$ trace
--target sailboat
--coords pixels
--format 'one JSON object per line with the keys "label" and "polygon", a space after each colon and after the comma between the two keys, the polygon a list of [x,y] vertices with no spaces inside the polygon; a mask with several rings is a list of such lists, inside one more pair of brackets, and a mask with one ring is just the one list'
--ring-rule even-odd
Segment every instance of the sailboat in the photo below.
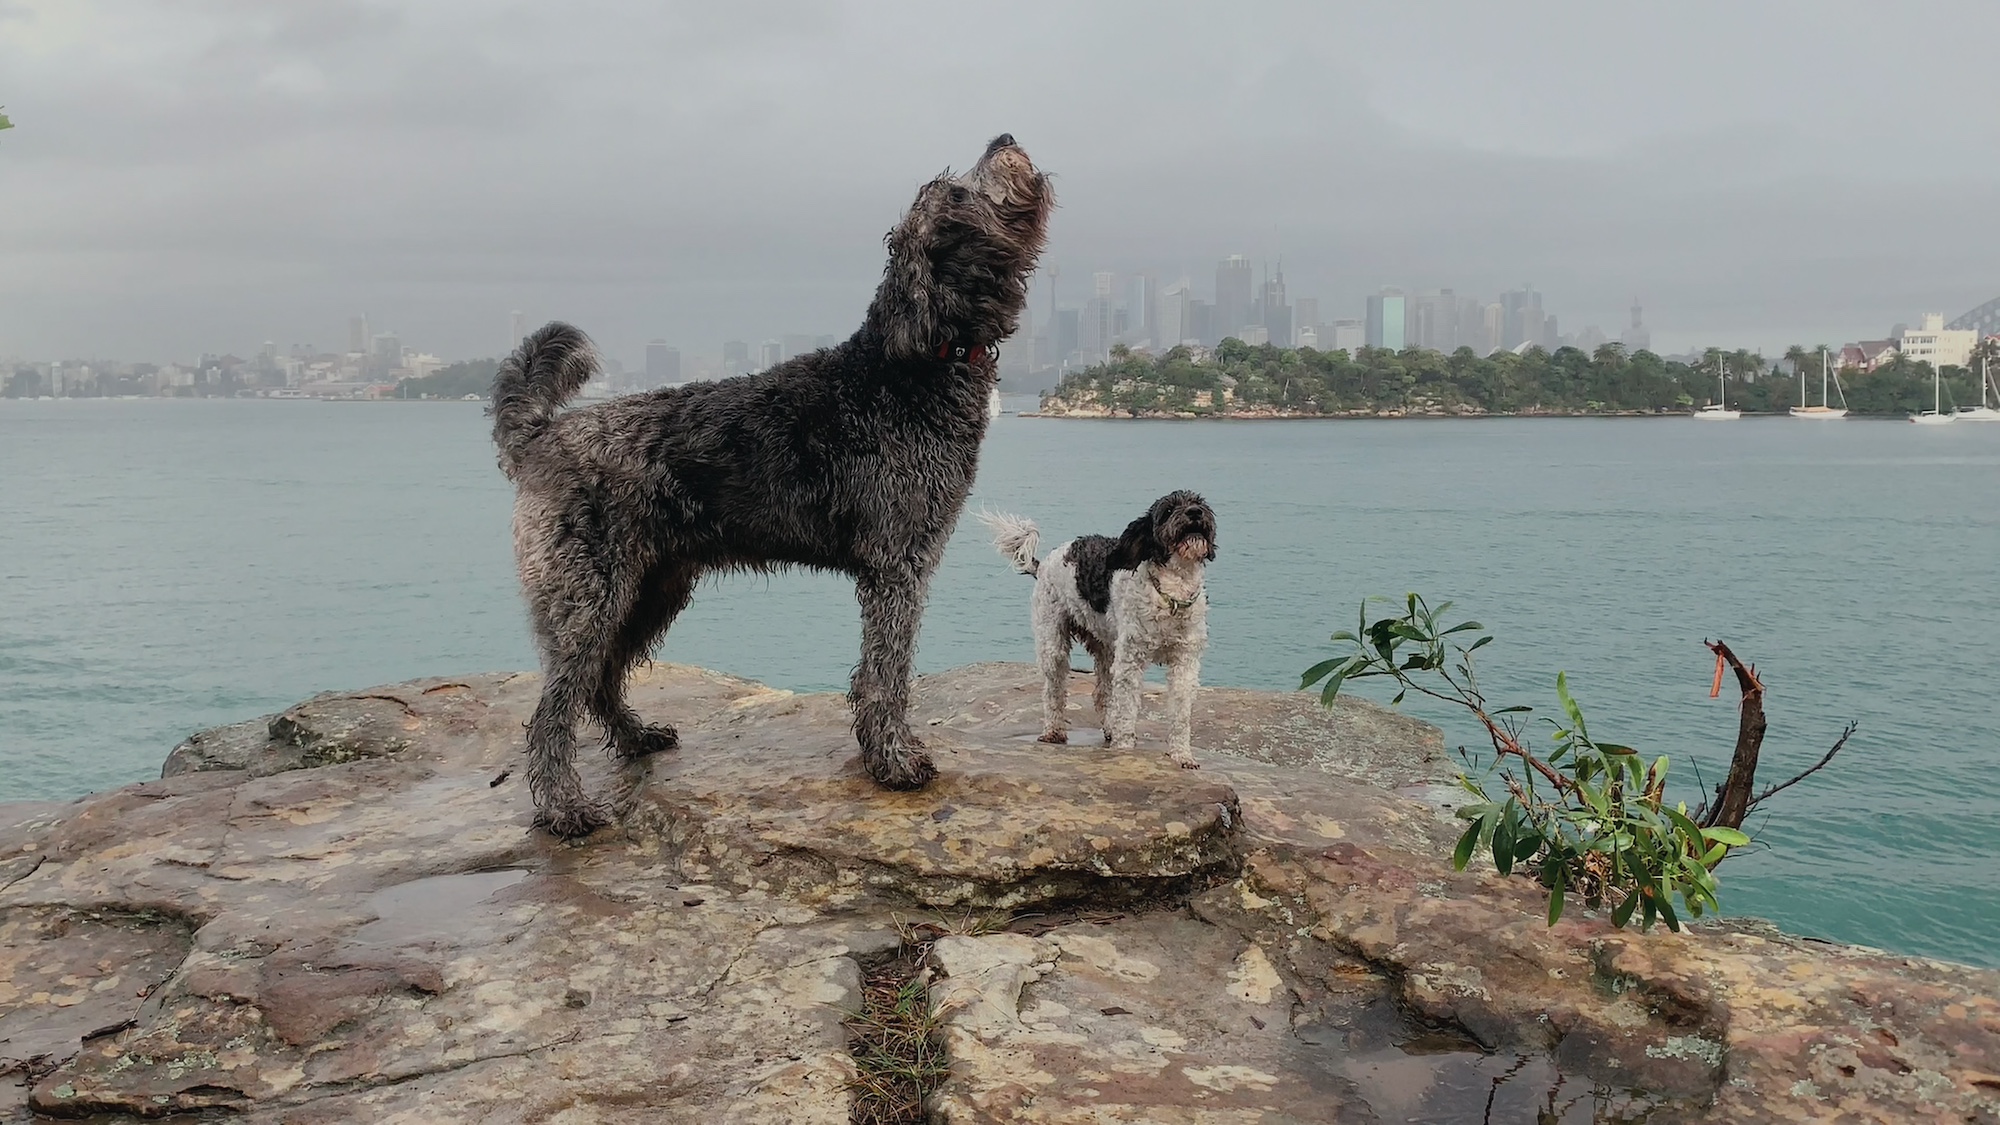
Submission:
{"label": "sailboat", "polygon": [[1911,423],[1930,425],[1947,424],[1955,421],[1955,416],[1941,411],[1941,372],[1935,365],[1933,369],[1934,393],[1934,410],[1908,416]]}
{"label": "sailboat", "polygon": [[[1847,413],[1844,403],[1844,392],[1840,392],[1843,404],[1842,408],[1832,408],[1827,398],[1829,371],[1827,350],[1824,346],[1821,350],[1822,368],[1822,401],[1820,406],[1806,406],[1806,393],[1804,373],[1800,370],[1801,404],[1790,408],[1791,417],[1821,420],[1832,420],[1844,418]],[[1838,391],[1838,380],[1834,377],[1834,388]]]}
{"label": "sailboat", "polygon": [[1982,354],[1980,372],[1980,384],[1981,400],[1978,406],[1960,408],[1955,415],[1960,421],[1977,422],[2000,422],[2000,409],[1987,406],[1988,390],[1991,380],[1988,372],[1987,357]]}
{"label": "sailboat", "polygon": [[1715,421],[1740,419],[1742,411],[1726,408],[1726,376],[1721,358],[1718,356],[1718,372],[1719,398],[1718,402],[1701,407],[1693,415],[1694,419]]}

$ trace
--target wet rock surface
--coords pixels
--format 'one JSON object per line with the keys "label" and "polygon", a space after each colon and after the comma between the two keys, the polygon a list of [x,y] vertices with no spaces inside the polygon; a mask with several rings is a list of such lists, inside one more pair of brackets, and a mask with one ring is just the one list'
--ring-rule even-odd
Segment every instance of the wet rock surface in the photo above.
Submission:
{"label": "wet rock surface", "polygon": [[659,665],[632,686],[641,714],[680,726],[683,748],[623,768],[587,753],[589,783],[616,796],[621,821],[572,847],[531,832],[519,737],[539,685],[529,674],[426,681],[316,698],[275,716],[195,735],[171,753],[163,778],[69,803],[0,804],[0,1123],[224,1118],[258,1122],[846,1122],[853,1111],[844,1016],[859,1006],[860,964],[896,948],[914,923],[934,935],[925,972],[953,1066],[930,1111],[946,1122],[1784,1121],[2000,1122],[2000,975],[1795,938],[1749,924],[1680,935],[1621,933],[1575,909],[1551,930],[1532,886],[1449,869],[1442,857],[1453,832],[1435,784],[1449,773],[1434,729],[1360,703],[1324,713],[1308,698],[1205,688],[1195,710],[1200,772],[1168,763],[1158,722],[1142,723],[1140,752],[1039,745],[1039,686],[1030,667],[985,664],[919,680],[914,716],[943,773],[925,793],[883,794],[861,776],[839,697],[793,694],[697,669]]}

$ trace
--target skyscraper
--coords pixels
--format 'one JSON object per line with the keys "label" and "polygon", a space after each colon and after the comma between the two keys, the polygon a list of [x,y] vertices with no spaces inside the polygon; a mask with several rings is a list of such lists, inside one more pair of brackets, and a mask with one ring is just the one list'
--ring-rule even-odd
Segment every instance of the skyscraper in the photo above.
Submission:
{"label": "skyscraper", "polygon": [[1218,343],[1222,338],[1236,334],[1250,319],[1254,285],[1251,266],[1245,256],[1233,255],[1218,264],[1216,279],[1216,294],[1213,330],[1214,339],[1203,338],[1209,343]]}
{"label": "skyscraper", "polygon": [[1174,347],[1194,335],[1191,317],[1189,283],[1182,279],[1169,286],[1159,294],[1157,305],[1157,323],[1153,329],[1153,340],[1156,348],[1162,350]]}
{"label": "skyscraper", "polygon": [[767,340],[760,346],[758,370],[767,370],[775,366],[782,361],[781,344],[776,340]]}
{"label": "skyscraper", "polygon": [[1307,330],[1313,330],[1316,336],[1321,324],[1317,298],[1301,298],[1293,305],[1294,337],[1294,344],[1302,344],[1302,334]]}
{"label": "skyscraper", "polygon": [[1153,274],[1141,273],[1129,278],[1127,288],[1127,335],[1134,339],[1149,339],[1157,349],[1178,341],[1161,341],[1157,327],[1159,318],[1157,287]]}
{"label": "skyscraper", "polygon": [[525,315],[521,310],[513,310],[510,316],[509,336],[505,351],[510,352],[517,348],[528,334]]}
{"label": "skyscraper", "polygon": [[384,333],[373,336],[372,357],[376,365],[384,370],[393,369],[402,365],[402,348],[399,337],[392,333]]}
{"label": "skyscraper", "polygon": [[1365,346],[1400,351],[1406,346],[1406,299],[1401,289],[1384,288],[1380,294],[1368,298]]}
{"label": "skyscraper", "polygon": [[366,315],[352,316],[349,322],[349,342],[348,353],[367,354],[370,344],[370,339]]}
{"label": "skyscraper", "polygon": [[653,389],[680,382],[680,352],[662,340],[654,340],[647,344],[645,352],[645,389]]}
{"label": "skyscraper", "polygon": [[1267,329],[1266,340],[1284,348],[1292,345],[1292,311],[1289,304],[1280,261],[1275,275],[1266,279],[1261,288],[1257,303],[1257,322]]}
{"label": "skyscraper", "polygon": [[1650,331],[1644,324],[1642,318],[1642,308],[1636,295],[1631,310],[1631,323],[1621,335],[1621,342],[1629,355],[1644,350],[1650,350]]}
{"label": "skyscraper", "polygon": [[724,343],[722,358],[722,374],[726,377],[746,373],[749,369],[750,364],[749,353],[749,346],[745,341],[731,340]]}
{"label": "skyscraper", "polygon": [[1423,292],[1408,300],[1406,337],[1410,345],[1449,353],[1456,346],[1458,302],[1451,289]]}
{"label": "skyscraper", "polygon": [[1503,318],[1501,348],[1516,349],[1524,344],[1544,344],[1544,319],[1541,295],[1525,283],[1521,288],[1503,293],[1500,300]]}

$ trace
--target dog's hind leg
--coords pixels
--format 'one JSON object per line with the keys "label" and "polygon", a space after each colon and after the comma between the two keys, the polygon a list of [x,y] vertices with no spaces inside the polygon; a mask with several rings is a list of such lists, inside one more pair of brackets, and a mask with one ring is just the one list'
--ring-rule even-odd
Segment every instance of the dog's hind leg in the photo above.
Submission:
{"label": "dog's hind leg", "polygon": [[1183,650],[1172,654],[1167,663],[1167,703],[1169,723],[1168,757],[1183,769],[1199,769],[1191,749],[1191,710],[1199,682],[1200,653]]}
{"label": "dog's hind leg", "polygon": [[1038,664],[1043,677],[1043,700],[1044,730],[1037,740],[1048,744],[1066,744],[1068,740],[1066,714],[1072,638],[1066,624],[1038,619],[1035,627]]}
{"label": "dog's hind leg", "polygon": [[527,778],[536,809],[535,825],[562,839],[582,837],[609,821],[608,810],[587,795],[573,761],[576,718],[596,677],[596,669],[586,664],[594,654],[550,651],[544,659],[545,678],[542,693],[527,727]]}
{"label": "dog's hind leg", "polygon": [[697,577],[692,570],[678,568],[649,577],[609,646],[588,708],[605,728],[611,749],[620,757],[628,760],[676,748],[679,742],[677,730],[669,724],[646,725],[625,701],[625,684],[631,668],[646,656],[665,630],[690,601]]}
{"label": "dog's hind leg", "polygon": [[920,790],[936,776],[936,767],[918,739],[909,731],[907,713],[915,644],[927,587],[927,576],[918,573],[874,573],[857,576],[856,589],[862,615],[861,656],[853,675],[850,699],[854,712],[854,728],[864,769],[878,784],[893,790]]}

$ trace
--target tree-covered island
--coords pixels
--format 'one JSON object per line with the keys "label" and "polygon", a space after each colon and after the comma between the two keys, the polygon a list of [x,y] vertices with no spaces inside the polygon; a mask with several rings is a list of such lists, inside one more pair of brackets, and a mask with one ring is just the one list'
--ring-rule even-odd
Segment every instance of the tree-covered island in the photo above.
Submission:
{"label": "tree-covered island", "polygon": [[[1477,355],[1469,347],[1447,354],[1428,349],[1335,351],[1251,345],[1231,337],[1212,350],[1178,346],[1155,356],[1115,347],[1108,362],[1065,374],[1056,389],[1041,396],[1043,416],[1171,418],[1297,418],[1519,415],[1644,415],[1686,413],[1717,398],[1719,368],[1727,375],[1727,404],[1748,412],[1783,413],[1800,401],[1799,380],[1759,353],[1713,349],[1694,365],[1643,351],[1628,355],[1620,344],[1606,344],[1589,353],[1570,347]],[[1871,372],[1850,368],[1837,373],[1852,415],[1899,416],[1932,408],[1932,371],[1929,364],[1898,355]],[[1977,356],[1971,369],[1943,368],[1943,409],[1980,402]],[[1785,353],[1786,367],[1805,372],[1811,404],[1819,404],[1819,350],[1795,346]]]}

